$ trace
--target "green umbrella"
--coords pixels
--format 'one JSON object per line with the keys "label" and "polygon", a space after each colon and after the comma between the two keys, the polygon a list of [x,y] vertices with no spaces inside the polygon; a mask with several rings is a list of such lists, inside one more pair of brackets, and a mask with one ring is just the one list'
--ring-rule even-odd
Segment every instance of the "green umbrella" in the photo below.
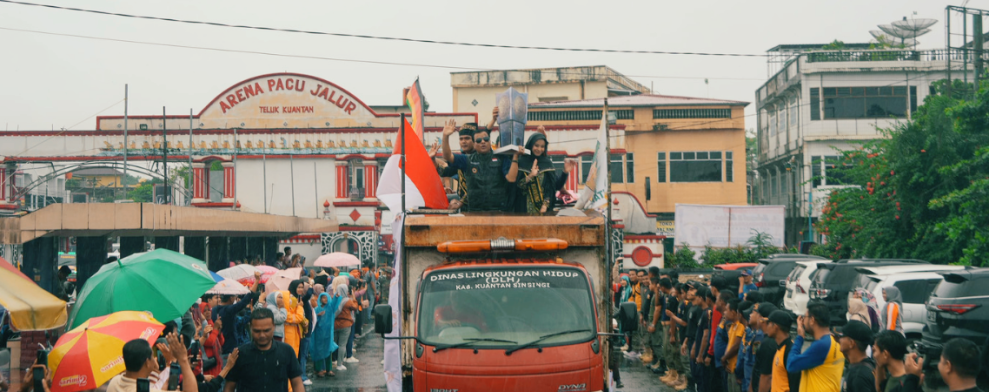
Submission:
{"label": "green umbrella", "polygon": [[74,328],[91,318],[126,310],[139,311],[149,311],[155,319],[164,322],[181,317],[197,299],[216,284],[203,261],[166,249],[158,249],[154,251],[132,255],[117,262],[105,265],[85,283],[69,318],[69,329]]}

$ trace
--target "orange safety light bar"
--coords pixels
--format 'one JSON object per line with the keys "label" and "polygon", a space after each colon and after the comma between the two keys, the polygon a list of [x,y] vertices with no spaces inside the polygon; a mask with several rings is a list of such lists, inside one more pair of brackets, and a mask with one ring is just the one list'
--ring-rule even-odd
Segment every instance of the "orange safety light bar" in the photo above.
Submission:
{"label": "orange safety light bar", "polygon": [[568,247],[567,241],[553,238],[541,239],[520,239],[510,240],[503,238],[488,241],[481,240],[447,241],[437,245],[437,251],[444,253],[472,253],[494,251],[546,251],[563,250]]}

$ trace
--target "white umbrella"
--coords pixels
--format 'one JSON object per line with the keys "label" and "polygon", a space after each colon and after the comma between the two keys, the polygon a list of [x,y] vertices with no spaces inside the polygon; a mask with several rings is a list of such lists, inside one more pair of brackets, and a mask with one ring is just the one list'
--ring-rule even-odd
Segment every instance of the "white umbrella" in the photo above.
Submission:
{"label": "white umbrella", "polygon": [[361,263],[359,259],[355,256],[347,253],[339,252],[335,252],[327,254],[321,256],[314,261],[314,266],[321,267],[336,267],[359,266]]}
{"label": "white umbrella", "polygon": [[229,279],[224,279],[216,284],[212,289],[206,291],[206,294],[225,295],[242,295],[250,293],[250,290],[237,281]]}
{"label": "white umbrella", "polygon": [[253,278],[258,269],[248,264],[240,264],[232,267],[221,270],[217,272],[217,274],[227,279],[230,279],[235,281],[247,278]]}
{"label": "white umbrella", "polygon": [[302,268],[292,268],[285,270],[280,270],[268,279],[265,288],[267,294],[274,291],[288,290],[289,285],[292,281],[300,278]]}

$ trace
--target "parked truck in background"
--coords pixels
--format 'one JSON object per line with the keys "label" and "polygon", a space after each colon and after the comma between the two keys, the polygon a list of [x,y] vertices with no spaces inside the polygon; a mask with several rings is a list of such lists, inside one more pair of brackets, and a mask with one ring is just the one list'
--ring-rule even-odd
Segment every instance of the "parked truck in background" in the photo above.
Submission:
{"label": "parked truck in background", "polygon": [[[406,217],[403,230],[404,242],[397,255],[401,270],[399,323],[401,327],[401,359],[404,390],[425,391],[607,391],[610,346],[607,337],[610,330],[610,268],[607,262],[604,218],[600,216],[559,217],[411,215]],[[375,311],[376,333],[391,333],[393,311],[388,305],[380,305]]]}

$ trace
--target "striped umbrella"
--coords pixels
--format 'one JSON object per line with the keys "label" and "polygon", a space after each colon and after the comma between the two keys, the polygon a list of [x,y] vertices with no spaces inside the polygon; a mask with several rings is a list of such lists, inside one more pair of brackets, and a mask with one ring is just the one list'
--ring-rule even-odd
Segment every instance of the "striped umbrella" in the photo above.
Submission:
{"label": "striped umbrella", "polygon": [[164,329],[164,325],[157,321],[144,311],[120,311],[109,315],[91,318],[60,337],[49,355],[49,366],[53,373],[52,392],[71,392],[95,389],[107,382],[113,377],[126,370],[122,355],[122,347],[128,342],[135,339],[144,339],[153,345]]}

